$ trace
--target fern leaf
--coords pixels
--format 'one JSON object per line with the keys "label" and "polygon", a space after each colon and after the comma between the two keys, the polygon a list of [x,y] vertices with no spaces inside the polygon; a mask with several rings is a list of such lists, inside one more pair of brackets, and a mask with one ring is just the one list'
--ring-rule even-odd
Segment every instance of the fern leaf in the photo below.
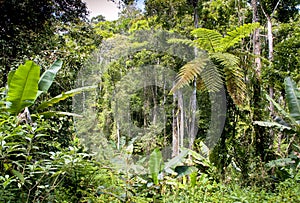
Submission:
{"label": "fern leaf", "polygon": [[208,59],[207,57],[199,57],[194,60],[186,64],[180,69],[177,77],[177,81],[173,88],[171,89],[170,93],[173,93],[178,89],[184,86],[184,85],[188,85],[194,78],[195,77],[201,73],[205,66]]}
{"label": "fern leaf", "polygon": [[177,82],[171,90],[170,93],[174,93],[175,91],[185,85],[189,84],[196,76],[200,75],[205,85],[209,91],[218,91],[222,86],[222,80],[220,75],[217,69],[214,65],[209,59],[206,55],[201,55],[201,56],[183,66],[180,70],[178,75]]}
{"label": "fern leaf", "polygon": [[222,44],[224,49],[221,51],[225,51],[230,47],[240,42],[241,40],[242,39],[248,36],[256,29],[260,26],[259,23],[248,23],[250,24],[245,24],[239,27],[238,27],[232,31],[228,32],[226,36],[223,38],[222,38],[220,43]]}
{"label": "fern leaf", "polygon": [[217,52],[222,50],[223,48],[221,47],[223,47],[221,43],[222,35],[216,31],[203,28],[199,28],[197,29],[196,29],[191,32],[191,34],[198,38],[194,40],[196,46],[201,49],[205,50],[209,52]]}
{"label": "fern leaf", "polygon": [[193,41],[188,39],[179,39],[173,38],[171,39],[170,39],[166,42],[176,44],[182,44],[187,45],[191,47],[193,47],[195,45]]}
{"label": "fern leaf", "polygon": [[224,68],[225,81],[227,88],[227,90],[229,94],[233,100],[235,104],[240,106],[241,105],[246,103],[246,86],[244,82],[243,81],[243,74],[242,70],[239,66],[239,58],[229,53],[218,53],[220,52],[211,54],[211,57],[217,60]]}
{"label": "fern leaf", "polygon": [[223,86],[223,81],[221,76],[217,68],[214,63],[210,60],[209,60],[206,65],[201,74],[200,73],[201,78],[204,82],[206,89],[207,87],[208,92],[216,92],[220,90]]}

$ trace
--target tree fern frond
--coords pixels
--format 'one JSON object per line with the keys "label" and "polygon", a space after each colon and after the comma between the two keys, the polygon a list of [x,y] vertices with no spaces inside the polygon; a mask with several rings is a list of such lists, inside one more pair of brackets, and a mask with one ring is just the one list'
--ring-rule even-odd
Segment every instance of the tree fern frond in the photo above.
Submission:
{"label": "tree fern frond", "polygon": [[221,44],[222,44],[224,49],[221,51],[225,51],[230,47],[240,42],[241,40],[242,39],[250,35],[255,29],[259,28],[259,23],[248,23],[250,24],[245,24],[239,27],[238,27],[232,31],[228,32],[226,36],[225,37],[221,39]]}
{"label": "tree fern frond", "polygon": [[203,82],[202,78],[197,78],[196,85],[197,90],[202,91],[208,90],[208,89],[205,85],[204,80]]}
{"label": "tree fern frond", "polygon": [[227,89],[228,92],[231,97],[236,105],[241,106],[245,105],[246,103],[246,86],[241,77],[243,75],[241,75],[239,70],[230,68],[224,68],[225,76],[225,81]]}
{"label": "tree fern frond", "polygon": [[236,105],[242,105],[246,103],[246,86],[243,80],[243,74],[242,70],[239,66],[239,58],[229,53],[213,53],[212,52],[211,57],[217,60],[224,68],[225,81],[229,95],[230,95]]}
{"label": "tree fern frond", "polygon": [[217,53],[212,53],[211,52],[210,57],[216,60],[221,63],[224,67],[232,67],[239,66],[240,60],[237,56],[233,55],[234,54],[227,53],[215,52]]}
{"label": "tree fern frond", "polygon": [[199,57],[192,61],[186,64],[180,69],[177,77],[177,81],[173,88],[171,89],[170,93],[173,93],[178,89],[184,86],[184,85],[188,85],[194,78],[195,77],[201,73],[205,66],[207,61],[210,60],[206,57],[202,57],[204,56],[200,57]]}
{"label": "tree fern frond", "polygon": [[209,52],[217,52],[223,49],[222,47],[223,47],[221,43],[222,35],[216,31],[203,28],[199,28],[197,29],[196,29],[191,32],[197,39],[194,40],[196,46],[201,49],[205,50]]}
{"label": "tree fern frond", "polygon": [[203,80],[209,92],[216,92],[220,90],[223,86],[223,81],[221,76],[217,68],[214,63],[211,60],[207,61],[207,62],[205,67],[200,75],[202,80]]}
{"label": "tree fern frond", "polygon": [[189,84],[196,76],[200,75],[205,85],[210,92],[217,91],[222,87],[222,80],[217,68],[216,67],[209,59],[206,55],[201,55],[201,56],[183,66],[180,70],[178,75],[177,82],[174,86],[170,92],[172,93],[183,86]]}
{"label": "tree fern frond", "polygon": [[187,45],[191,47],[192,47],[196,44],[191,40],[187,39],[179,39],[174,38],[170,39],[166,42],[176,44],[182,44]]}

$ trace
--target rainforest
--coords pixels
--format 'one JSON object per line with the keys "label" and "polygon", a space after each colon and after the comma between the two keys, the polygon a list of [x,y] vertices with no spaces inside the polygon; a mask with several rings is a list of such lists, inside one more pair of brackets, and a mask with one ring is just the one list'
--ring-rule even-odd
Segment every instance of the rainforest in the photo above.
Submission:
{"label": "rainforest", "polygon": [[0,202],[7,203],[87,203],[114,202],[118,203],[177,202],[241,202],[300,202],[300,0],[111,0],[120,10],[117,20],[108,20],[102,15],[90,17],[86,1],[76,0],[0,0]]}

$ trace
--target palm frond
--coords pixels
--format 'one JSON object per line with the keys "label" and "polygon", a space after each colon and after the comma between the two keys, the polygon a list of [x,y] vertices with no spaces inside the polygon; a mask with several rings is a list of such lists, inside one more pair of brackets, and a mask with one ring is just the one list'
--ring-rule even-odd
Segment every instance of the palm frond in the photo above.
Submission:
{"label": "palm frond", "polygon": [[259,23],[248,23],[250,24],[245,24],[239,27],[238,27],[232,31],[228,32],[226,36],[223,38],[222,38],[220,43],[222,44],[224,49],[221,51],[225,51],[230,47],[240,42],[241,40],[242,39],[250,35],[255,29],[259,28]]}
{"label": "palm frond", "polygon": [[191,34],[198,38],[194,40],[195,44],[197,47],[197,48],[205,50],[209,52],[217,52],[223,49],[222,47],[223,47],[221,43],[222,35],[219,33],[213,30],[202,28],[197,28],[191,32]]}
{"label": "palm frond", "polygon": [[224,68],[225,81],[227,89],[228,92],[231,97],[236,105],[242,105],[246,103],[246,85],[243,80],[243,74],[242,70],[239,66],[239,58],[229,53],[223,53],[217,52],[219,53],[213,53],[212,52],[211,57],[218,61]]}

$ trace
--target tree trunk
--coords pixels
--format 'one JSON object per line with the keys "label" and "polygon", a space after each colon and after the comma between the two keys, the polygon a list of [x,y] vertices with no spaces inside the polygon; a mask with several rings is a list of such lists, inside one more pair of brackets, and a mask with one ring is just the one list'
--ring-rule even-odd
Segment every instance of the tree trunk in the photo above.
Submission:
{"label": "tree trunk", "polygon": [[179,113],[178,117],[179,115],[179,145],[180,147],[184,147],[184,125],[185,121],[184,123],[185,114],[183,95],[181,90],[178,90],[178,106],[180,115]]}
{"label": "tree trunk", "polygon": [[[273,42],[272,25],[271,16],[266,13],[265,12],[262,7],[262,9],[264,14],[267,19],[267,30],[268,48],[268,57],[270,64],[273,62]],[[269,89],[269,95],[273,100],[274,94],[274,89],[272,84],[270,84]],[[273,115],[274,115],[274,105],[271,101],[269,104],[270,114]]]}
{"label": "tree trunk", "polygon": [[[194,77],[193,84],[193,89],[190,101],[190,113],[191,119],[190,117],[189,135],[189,149],[193,149],[194,142],[196,137],[196,124],[197,126],[196,120],[196,116],[197,96],[196,92],[197,90],[196,79],[198,78]],[[198,0],[196,0],[193,2],[194,12],[194,24],[195,28],[198,28],[199,26],[199,20],[197,8],[198,6]],[[194,52],[196,58],[197,56],[197,50],[195,47]]]}
{"label": "tree trunk", "polygon": [[[174,157],[178,155],[179,153],[179,142],[178,125],[178,109],[176,108],[177,106],[177,93],[176,91],[173,95],[173,104],[172,115],[173,119],[172,126],[172,157]],[[173,83],[173,87],[175,84],[175,80]]]}
{"label": "tree trunk", "polygon": [[[255,60],[256,74],[258,79],[260,79],[261,71],[261,61],[260,57],[261,53],[260,33],[260,28],[256,28],[253,35],[253,52],[256,57],[255,56]],[[251,0],[251,4],[253,11],[253,15],[252,22],[255,23],[259,21],[258,14],[258,10],[257,6],[258,4],[257,0]]]}
{"label": "tree trunk", "polygon": [[[254,108],[253,115],[253,121],[258,121],[263,120],[263,110],[261,88],[261,68],[262,66],[260,57],[261,53],[260,31],[259,27],[254,31],[253,38],[253,52],[255,56],[255,58],[254,62],[256,74],[253,80],[253,99],[252,104]],[[260,126],[256,125],[254,126],[255,138],[254,143],[255,151],[262,161],[264,161],[266,157],[265,152],[266,137],[265,136],[265,129]],[[256,0],[251,0],[251,4],[253,11],[253,15],[252,22],[255,23],[259,21],[258,12],[258,1]]]}

